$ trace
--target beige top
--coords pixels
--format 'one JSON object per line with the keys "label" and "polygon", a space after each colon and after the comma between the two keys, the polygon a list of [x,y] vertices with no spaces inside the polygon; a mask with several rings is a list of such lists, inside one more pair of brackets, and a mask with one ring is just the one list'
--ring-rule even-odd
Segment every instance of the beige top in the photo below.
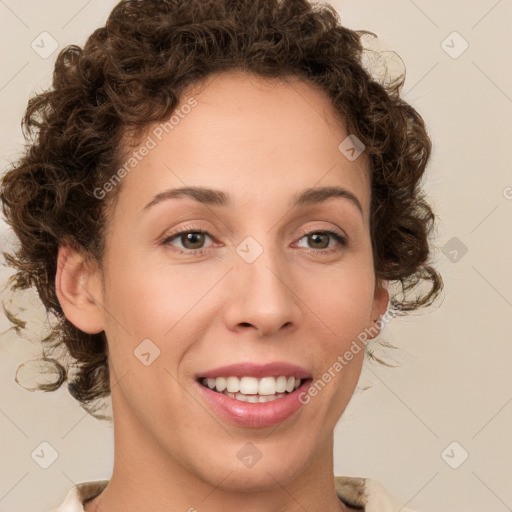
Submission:
{"label": "beige top", "polygon": [[[395,512],[399,510],[402,512],[415,512],[407,508],[401,508],[402,504],[395,498],[376,480],[368,478],[364,478],[341,476],[335,476],[335,487],[337,495],[343,503],[352,507],[358,507],[365,512]],[[59,507],[50,512],[84,512],[84,502],[99,495],[108,484],[109,480],[100,480],[98,481],[83,482],[75,485],[69,490],[64,500]]]}

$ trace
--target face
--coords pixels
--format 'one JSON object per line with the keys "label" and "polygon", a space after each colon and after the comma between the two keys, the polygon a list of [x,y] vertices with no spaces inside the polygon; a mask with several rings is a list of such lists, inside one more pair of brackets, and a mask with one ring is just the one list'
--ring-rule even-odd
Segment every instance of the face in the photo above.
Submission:
{"label": "face", "polygon": [[[172,467],[218,486],[219,475],[230,475],[221,485],[225,488],[254,490],[291,481],[302,473],[324,465],[332,470],[332,432],[352,395],[361,371],[364,349],[359,352],[304,406],[298,398],[326,373],[363,330],[387,309],[388,294],[375,284],[369,222],[370,190],[367,159],[364,154],[352,162],[337,147],[348,135],[324,93],[302,82],[287,80],[269,82],[254,76],[232,72],[210,77],[207,83],[189,92],[182,104],[194,98],[166,130],[155,123],[140,146],[150,147],[126,176],[110,218],[103,267],[95,294],[101,326],[108,339],[116,449],[158,462],[158,467]],[[242,394],[269,393],[273,400],[255,403],[241,401],[203,386],[203,376],[219,387],[236,385],[234,376],[242,377]],[[267,376],[300,377],[299,389],[274,394],[284,379],[260,379]],[[196,192],[176,194],[173,189],[196,187]],[[246,455],[260,458],[251,468]],[[313,193],[307,190],[325,188],[328,193]]]}

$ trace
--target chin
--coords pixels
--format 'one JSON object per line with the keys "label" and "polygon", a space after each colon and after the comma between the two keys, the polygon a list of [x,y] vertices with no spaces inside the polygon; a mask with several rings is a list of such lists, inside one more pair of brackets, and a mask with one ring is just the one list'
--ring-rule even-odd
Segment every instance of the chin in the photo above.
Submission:
{"label": "chin", "polygon": [[[234,452],[232,458],[222,454],[223,463],[216,460],[212,461],[206,475],[209,482],[214,477],[212,484],[227,491],[238,492],[263,492],[271,490],[277,487],[284,486],[298,478],[311,464],[303,452],[294,453],[276,446],[268,446],[266,451],[262,448],[261,452],[249,443],[243,447]],[[252,452],[254,456],[253,460],[248,459],[251,456],[243,457]],[[204,460],[201,465],[201,472],[205,471]]]}
{"label": "chin", "polygon": [[254,468],[233,469],[231,474],[219,484],[218,480],[213,483],[220,488],[234,493],[238,492],[253,493],[270,491],[282,486],[286,486],[289,482],[293,481],[302,470],[289,463],[287,466],[279,469],[270,469],[262,466],[258,469]]}

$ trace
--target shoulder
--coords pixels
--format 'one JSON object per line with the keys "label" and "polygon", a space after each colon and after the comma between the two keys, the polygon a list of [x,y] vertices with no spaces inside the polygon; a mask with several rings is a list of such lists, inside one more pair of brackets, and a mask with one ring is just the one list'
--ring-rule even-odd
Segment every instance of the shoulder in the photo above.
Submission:
{"label": "shoulder", "polygon": [[62,503],[55,509],[50,512],[84,512],[83,504],[85,500],[91,499],[100,494],[107,485],[109,481],[107,480],[99,480],[97,481],[93,481],[78,483],[72,486],[66,495]]}
{"label": "shoulder", "polygon": [[366,512],[394,512],[399,509],[402,512],[416,512],[408,508],[402,508],[404,504],[395,497],[378,481],[370,478],[366,478],[343,476],[335,476],[335,482],[336,492],[339,498],[349,506],[362,508]]}

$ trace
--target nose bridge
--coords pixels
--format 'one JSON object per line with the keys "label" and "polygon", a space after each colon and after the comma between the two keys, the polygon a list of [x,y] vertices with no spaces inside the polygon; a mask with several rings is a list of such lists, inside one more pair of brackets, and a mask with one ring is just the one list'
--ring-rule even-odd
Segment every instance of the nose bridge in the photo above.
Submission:
{"label": "nose bridge", "polygon": [[270,334],[287,325],[297,323],[300,313],[295,295],[292,291],[292,273],[286,269],[286,262],[275,243],[271,243],[272,237],[267,232],[265,246],[251,237],[247,237],[236,249],[235,266],[231,274],[232,286],[236,291],[231,297],[231,302],[227,308],[226,321],[231,329],[250,326],[255,328],[263,334]]}

